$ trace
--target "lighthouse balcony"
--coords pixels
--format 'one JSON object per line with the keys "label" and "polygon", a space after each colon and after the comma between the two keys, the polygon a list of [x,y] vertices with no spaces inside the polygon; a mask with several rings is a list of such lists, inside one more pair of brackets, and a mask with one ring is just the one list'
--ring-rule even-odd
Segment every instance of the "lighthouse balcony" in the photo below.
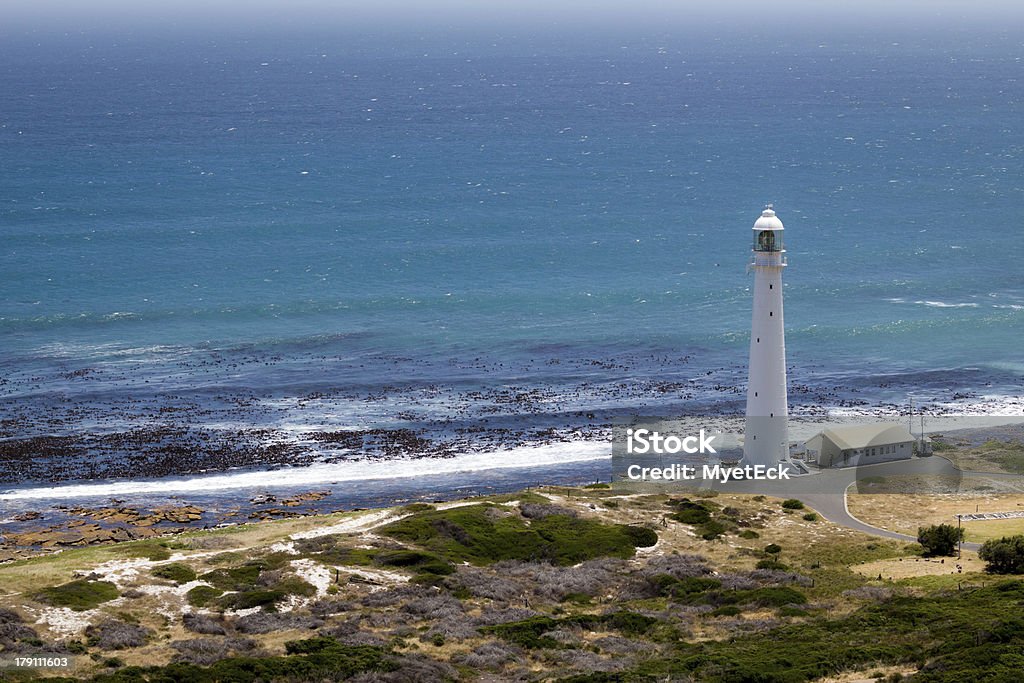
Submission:
{"label": "lighthouse balcony", "polygon": [[787,265],[787,258],[784,251],[774,251],[770,252],[756,252],[752,255],[749,266],[772,266],[781,267]]}

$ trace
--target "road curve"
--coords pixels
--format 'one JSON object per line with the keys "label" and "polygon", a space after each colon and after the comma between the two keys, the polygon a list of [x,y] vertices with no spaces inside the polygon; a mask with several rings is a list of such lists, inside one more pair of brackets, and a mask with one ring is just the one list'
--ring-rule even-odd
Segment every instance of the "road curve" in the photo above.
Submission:
{"label": "road curve", "polygon": [[[757,493],[787,498],[798,498],[829,521],[867,534],[909,542],[917,542],[915,537],[870,525],[853,516],[848,509],[846,499],[848,488],[860,480],[870,477],[881,477],[897,475],[927,475],[957,478],[977,477],[1024,480],[1020,475],[959,470],[947,459],[933,456],[857,467],[823,470],[815,474],[800,476],[786,482],[738,481],[715,485],[711,488],[724,492],[745,493]],[[980,547],[980,543],[964,542],[963,548],[977,551]]]}

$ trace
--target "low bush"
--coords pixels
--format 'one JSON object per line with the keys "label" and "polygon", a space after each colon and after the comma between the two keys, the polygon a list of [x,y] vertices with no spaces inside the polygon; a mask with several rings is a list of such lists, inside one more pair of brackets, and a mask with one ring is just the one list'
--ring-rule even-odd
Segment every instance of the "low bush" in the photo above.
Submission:
{"label": "low bush", "polygon": [[226,629],[222,624],[208,615],[199,613],[188,612],[182,615],[182,620],[184,628],[189,631],[205,635],[226,635]]}
{"label": "low bush", "polygon": [[86,628],[85,633],[89,645],[104,650],[114,650],[140,647],[145,644],[153,632],[148,628],[138,625],[109,619],[95,625],[91,625]]}
{"label": "low bush", "polygon": [[708,504],[701,502],[695,502],[686,498],[678,500],[671,500],[665,503],[676,510],[668,516],[669,518],[682,523],[694,525],[705,523],[711,520],[712,504]]}
{"label": "low bush", "polygon": [[240,653],[248,653],[257,647],[256,641],[246,638],[198,638],[189,640],[180,640],[171,642],[170,646],[179,652],[172,660],[176,663],[188,663],[197,665],[208,666],[228,657]]}
{"label": "low bush", "polygon": [[1024,535],[998,538],[985,541],[979,551],[979,558],[986,562],[986,571],[991,573],[1006,574],[1024,574]]}
{"label": "low bush", "polygon": [[105,581],[97,581],[85,579],[79,579],[61,585],[45,588],[37,593],[33,597],[40,602],[59,607],[67,607],[75,611],[83,611],[93,609],[102,603],[118,598],[119,593],[115,584]]}
{"label": "low bush", "polygon": [[224,591],[220,589],[204,585],[200,585],[189,590],[186,594],[186,600],[190,606],[201,608],[206,606],[214,599],[222,595]]}
{"label": "low bush", "polygon": [[578,615],[557,619],[546,616],[534,616],[523,620],[483,627],[479,630],[486,634],[493,634],[525,649],[557,649],[565,646],[553,634],[563,629],[583,628],[590,630],[606,629],[619,631],[628,635],[640,635],[646,633],[658,622],[656,618],[624,610],[602,615]]}
{"label": "low bush", "polygon": [[786,510],[797,510],[804,509],[804,503],[797,499],[786,499],[781,503],[781,507]]}
{"label": "low bush", "polygon": [[480,645],[470,652],[458,657],[456,661],[475,670],[480,670],[484,669],[493,671],[502,669],[507,664],[523,657],[523,650],[511,644],[491,640]]}
{"label": "low bush", "polygon": [[189,566],[179,563],[173,563],[165,565],[161,565],[152,569],[151,573],[154,577],[166,579],[172,581],[177,584],[181,585],[195,580],[197,576],[196,572]]}
{"label": "low bush", "polygon": [[223,590],[238,591],[249,589],[256,585],[261,572],[268,567],[261,561],[251,561],[241,565],[233,567],[216,569],[199,577],[199,579]]}
{"label": "low bush", "polygon": [[788,571],[789,566],[775,559],[761,559],[756,564],[756,569],[761,570]]}
{"label": "low bush", "polygon": [[240,633],[253,634],[263,634],[286,630],[307,629],[316,629],[324,626],[324,621],[315,616],[300,614],[295,612],[279,613],[260,611],[237,618],[232,623],[233,627]]}
{"label": "low bush", "polygon": [[645,533],[640,537],[625,525],[611,525],[592,520],[554,514],[531,520],[529,525],[519,516],[490,514],[496,508],[489,503],[416,513],[383,527],[382,533],[401,541],[421,545],[449,562],[484,565],[503,560],[539,560],[561,565],[572,565],[592,558],[606,556],[628,558],[634,554],[637,540],[648,542],[650,537]]}
{"label": "low bush", "polygon": [[715,520],[711,520],[697,526],[697,533],[705,540],[714,540],[725,534],[728,530],[727,525]]}
{"label": "low bush", "polygon": [[680,599],[686,599],[695,594],[703,593],[709,590],[720,588],[723,582],[715,578],[693,577],[685,577],[678,579],[669,574],[660,574],[648,578],[654,588],[654,595]]}
{"label": "low bush", "polygon": [[216,605],[222,609],[243,610],[259,607],[273,610],[276,604],[287,597],[286,593],[271,589],[256,589],[254,590],[226,594],[217,599]]}

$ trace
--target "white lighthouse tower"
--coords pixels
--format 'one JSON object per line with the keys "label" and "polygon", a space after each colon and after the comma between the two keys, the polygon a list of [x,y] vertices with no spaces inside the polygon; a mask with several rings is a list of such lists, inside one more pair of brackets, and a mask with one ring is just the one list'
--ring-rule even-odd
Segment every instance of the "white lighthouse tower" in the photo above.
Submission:
{"label": "white lighthouse tower", "polygon": [[769,203],[753,226],[753,254],[750,266],[754,273],[752,328],[751,334],[743,464],[773,466],[788,461],[788,404],[783,314],[782,270],[786,265],[782,223]]}

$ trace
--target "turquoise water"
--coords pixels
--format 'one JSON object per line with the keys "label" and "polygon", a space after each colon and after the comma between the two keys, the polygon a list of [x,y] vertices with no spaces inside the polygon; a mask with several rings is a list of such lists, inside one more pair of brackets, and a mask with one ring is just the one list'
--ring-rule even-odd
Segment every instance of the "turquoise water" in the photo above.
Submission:
{"label": "turquoise water", "polygon": [[[735,411],[742,403],[750,312],[749,230],[765,202],[773,202],[786,227],[785,303],[792,401],[811,407],[854,401],[901,404],[908,399],[996,411],[1020,391],[1024,287],[1020,223],[1024,192],[1020,39],[992,33],[950,43],[853,35],[754,44],[651,35],[619,40],[548,39],[388,45],[374,36],[267,40],[129,37],[11,38],[0,45],[0,224],[1,228],[0,392],[5,438],[118,429],[162,420],[187,403],[190,424],[254,421],[293,432],[311,425],[426,427],[505,418],[527,428],[600,422],[602,414],[641,410]],[[526,410],[512,410],[499,399],[505,392],[536,393]],[[263,406],[252,420],[230,413],[236,396]]]}

